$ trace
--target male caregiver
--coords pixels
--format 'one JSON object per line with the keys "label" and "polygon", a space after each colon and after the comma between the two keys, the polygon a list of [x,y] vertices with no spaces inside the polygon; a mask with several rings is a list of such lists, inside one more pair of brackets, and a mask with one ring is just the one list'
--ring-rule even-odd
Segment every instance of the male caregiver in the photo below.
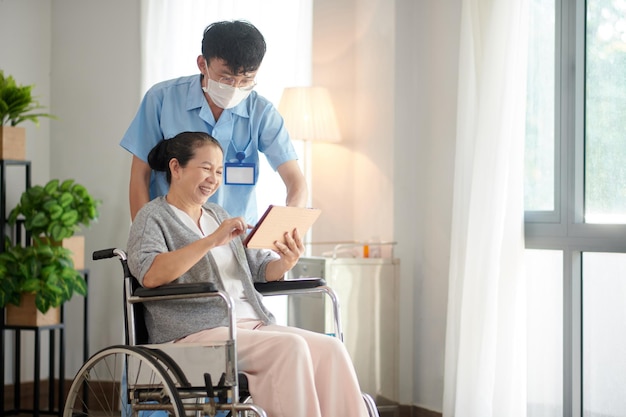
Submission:
{"label": "male caregiver", "polygon": [[149,152],[161,139],[169,139],[184,131],[204,131],[217,139],[224,150],[224,183],[209,200],[222,206],[233,216],[243,216],[249,224],[256,224],[257,218],[255,188],[259,173],[259,154],[263,153],[272,168],[278,172],[286,188],[286,205],[304,207],[307,200],[307,184],[297,162],[297,156],[281,116],[272,104],[254,91],[256,75],[266,51],[265,40],[256,27],[246,21],[221,21],[209,25],[205,30],[202,42],[202,54],[196,58],[200,74],[160,82],[147,91],[134,118],[119,144],[132,154],[129,194],[131,221],[143,205],[155,198],[166,194],[169,188],[165,173],[152,171],[146,161]]}

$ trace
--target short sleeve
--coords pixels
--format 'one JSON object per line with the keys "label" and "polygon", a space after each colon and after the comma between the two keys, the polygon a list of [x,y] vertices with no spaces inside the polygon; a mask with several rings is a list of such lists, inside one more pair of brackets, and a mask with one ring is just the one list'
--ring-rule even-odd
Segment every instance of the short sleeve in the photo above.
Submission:
{"label": "short sleeve", "polygon": [[159,141],[163,139],[163,133],[160,127],[161,111],[163,103],[163,97],[153,88],[148,91],[144,97],[136,114],[120,143],[122,147],[145,162],[150,151]]}

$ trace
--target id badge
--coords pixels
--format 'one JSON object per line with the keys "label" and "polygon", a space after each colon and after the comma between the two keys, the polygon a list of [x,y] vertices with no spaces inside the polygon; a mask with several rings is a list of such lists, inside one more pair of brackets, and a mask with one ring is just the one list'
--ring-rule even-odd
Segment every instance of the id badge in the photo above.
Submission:
{"label": "id badge", "polygon": [[256,171],[256,163],[225,163],[224,168],[224,183],[228,185],[255,185]]}

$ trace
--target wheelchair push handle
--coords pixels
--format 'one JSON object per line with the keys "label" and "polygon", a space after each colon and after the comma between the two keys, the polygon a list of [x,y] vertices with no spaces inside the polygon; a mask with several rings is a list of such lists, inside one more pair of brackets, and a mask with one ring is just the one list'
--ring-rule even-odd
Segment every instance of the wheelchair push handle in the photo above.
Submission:
{"label": "wheelchair push handle", "polygon": [[115,248],[108,248],[110,249],[105,249],[94,251],[92,255],[92,260],[99,260],[112,258],[117,256],[121,260],[127,260],[126,254],[123,250]]}

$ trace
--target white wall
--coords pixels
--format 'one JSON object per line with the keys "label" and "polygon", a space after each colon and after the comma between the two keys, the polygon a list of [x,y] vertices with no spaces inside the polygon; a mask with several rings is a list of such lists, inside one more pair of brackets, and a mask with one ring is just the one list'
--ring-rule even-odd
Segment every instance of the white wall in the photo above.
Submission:
{"label": "white wall", "polygon": [[[49,111],[51,100],[50,58],[51,52],[50,31],[51,27],[50,12],[52,2],[35,0],[15,1],[0,1],[0,68],[5,74],[13,76],[18,84],[27,85],[34,85],[33,94]],[[27,157],[32,161],[31,170],[32,176],[31,181],[36,184],[49,179],[50,161],[48,156],[50,147],[50,123],[56,123],[46,119],[41,119],[39,128],[32,123],[26,123],[20,126],[26,128],[26,137]],[[19,197],[24,190],[24,167],[8,167],[7,172],[7,211],[17,204]],[[23,347],[32,353],[34,344],[33,334],[28,331],[22,341]],[[5,363],[11,363],[10,358],[13,353],[12,344],[14,339],[12,333],[8,333],[6,341],[7,357]],[[23,363],[21,369],[24,375],[32,375],[32,360],[31,363]],[[11,368],[3,366],[6,381],[12,381]],[[42,337],[42,345],[47,345],[47,334]],[[43,373],[48,371],[44,364]]]}
{"label": "white wall", "polygon": [[[51,176],[61,178],[72,178],[86,186],[93,195],[103,201],[99,222],[85,231],[87,263],[89,269],[90,337],[91,353],[109,345],[122,342],[122,272],[119,262],[113,260],[95,262],[90,259],[94,250],[112,247],[125,247],[130,219],[128,205],[128,185],[130,157],[118,144],[137,108],[141,97],[140,86],[140,1],[112,0],[108,1],[54,0],[52,10],[52,87],[53,109],[64,122],[55,124],[52,129],[51,154]],[[81,365],[81,358],[71,354],[67,360],[72,372]],[[68,311],[80,313],[81,298],[76,298],[68,307]],[[74,321],[78,326],[81,321],[68,318],[68,326]]]}
{"label": "white wall", "polygon": [[413,302],[404,306],[413,305],[414,346],[413,363],[414,386],[413,397],[416,404],[434,410],[441,411],[443,388],[443,377],[452,195],[453,184],[456,124],[456,103],[461,0],[419,2],[401,1],[396,9],[396,112],[395,127],[394,235],[399,244],[398,253],[402,261],[402,275],[411,277],[413,287]]}
{"label": "white wall", "polygon": [[394,254],[401,259],[400,291],[398,298],[401,313],[400,360],[400,401],[440,412],[442,406],[445,333],[455,131],[458,41],[461,0],[431,0],[418,2],[410,0],[315,0],[314,5],[314,83],[329,87],[337,111],[344,140],[340,145],[314,145],[313,184],[314,206],[324,208],[324,217],[316,224],[315,235],[318,241],[366,240],[375,235],[385,241],[398,241]]}
{"label": "white wall", "polygon": [[[128,2],[124,0],[100,1],[60,0],[51,1],[31,0],[0,0],[0,68],[24,84],[36,84],[35,93],[58,119],[53,121],[42,120],[40,129],[27,124],[27,159],[32,160],[33,184],[43,184],[51,178],[72,178],[86,186],[95,197],[103,200],[99,222],[86,231],[86,266],[89,270],[90,336],[90,352],[122,341],[121,318],[121,269],[118,262],[91,262],[90,255],[93,250],[114,246],[125,246],[129,222],[127,188],[130,158],[117,144],[137,108],[140,98],[140,30],[139,2]],[[67,338],[67,373],[72,376],[82,363],[82,297],[76,297],[66,306]],[[24,188],[21,183],[15,183],[11,191],[19,197]],[[10,208],[16,203],[16,199],[7,203]]]}
{"label": "white wall", "polygon": [[[314,84],[329,86],[340,118],[340,126],[346,140],[340,144],[314,145],[314,205],[325,210],[316,232],[316,241],[361,240],[374,236],[399,242],[394,252],[401,260],[401,354],[402,402],[440,411],[443,392],[443,363],[454,149],[457,66],[460,0],[314,0]],[[140,101],[140,28],[139,1],[111,0],[105,2],[93,0],[0,0],[0,67],[27,83],[35,82],[43,100],[61,120],[43,123],[40,129],[28,127],[28,134],[44,136],[38,145],[28,147],[27,157],[33,161],[34,181],[40,182],[52,177],[76,179],[103,201],[100,222],[86,231],[87,251],[125,245],[129,221],[127,199],[129,156],[117,145]],[[90,273],[90,352],[121,341],[121,269],[116,261],[88,262]],[[81,334],[72,329],[73,340],[68,341],[68,373],[74,373],[82,361],[78,348]],[[68,323],[73,329],[80,325],[80,298],[70,302]]]}
{"label": "white wall", "polygon": [[[51,42],[50,38],[51,24],[51,0],[37,1],[38,0],[10,1],[0,1],[0,67],[6,75],[12,75],[18,84],[35,86],[32,91],[39,102],[50,110],[51,100]],[[41,118],[39,127],[29,122],[23,123],[22,127],[26,128],[27,154],[32,163],[32,183],[37,183],[48,180],[50,171],[50,160],[48,156],[50,151],[50,125],[59,122]],[[16,183],[22,186],[21,190],[10,193],[7,205],[10,209],[16,204],[23,188],[23,177]],[[15,183],[11,175],[8,181]],[[22,174],[16,171],[16,175]]]}

